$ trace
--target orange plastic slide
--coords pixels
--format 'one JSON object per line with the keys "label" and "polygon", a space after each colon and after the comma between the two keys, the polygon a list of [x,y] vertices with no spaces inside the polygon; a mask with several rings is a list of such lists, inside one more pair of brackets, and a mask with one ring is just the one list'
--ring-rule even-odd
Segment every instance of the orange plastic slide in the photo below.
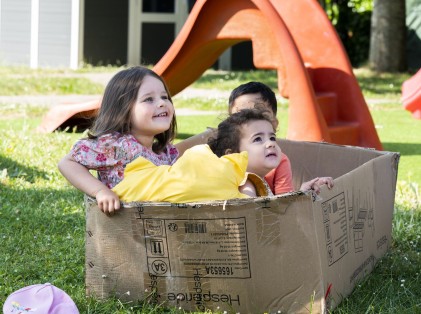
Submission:
{"label": "orange plastic slide", "polygon": [[320,141],[382,149],[373,121],[360,89],[345,51],[334,29],[323,10],[316,0],[232,0],[228,1],[212,0],[197,0],[183,28],[168,51],[156,65],[153,70],[163,76],[169,87],[171,94],[175,95],[199,78],[217,59],[227,48],[243,41],[251,41],[253,49],[253,62],[257,69],[277,69],[279,90],[282,96],[289,98],[289,115],[287,138],[295,140]]}
{"label": "orange plastic slide", "polygon": [[52,132],[58,129],[75,128],[80,130],[84,130],[90,126],[97,113],[97,111],[101,105],[101,99],[78,103],[63,103],[52,107],[43,118],[41,123],[37,129],[39,132],[46,133]]}

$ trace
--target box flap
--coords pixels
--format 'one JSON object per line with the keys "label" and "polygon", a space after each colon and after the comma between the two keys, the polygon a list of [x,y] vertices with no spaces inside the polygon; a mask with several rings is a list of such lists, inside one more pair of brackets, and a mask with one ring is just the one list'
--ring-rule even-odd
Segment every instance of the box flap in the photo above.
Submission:
{"label": "box flap", "polygon": [[295,188],[298,190],[302,183],[310,180],[316,177],[324,177],[329,176],[335,178],[347,173],[368,161],[386,153],[379,151],[351,146],[343,146],[326,143],[306,142],[283,140],[278,140],[280,146],[283,152],[289,157],[293,171],[293,179]]}

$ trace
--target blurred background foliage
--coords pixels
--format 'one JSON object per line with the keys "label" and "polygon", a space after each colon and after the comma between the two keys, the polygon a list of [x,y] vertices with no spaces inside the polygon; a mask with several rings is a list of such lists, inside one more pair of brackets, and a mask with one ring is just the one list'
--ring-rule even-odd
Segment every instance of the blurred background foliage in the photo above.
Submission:
{"label": "blurred background foliage", "polygon": [[329,18],[337,31],[340,38],[347,52],[353,67],[359,67],[363,65],[367,62],[369,53],[371,17],[373,8],[373,0],[322,0],[321,3]]}

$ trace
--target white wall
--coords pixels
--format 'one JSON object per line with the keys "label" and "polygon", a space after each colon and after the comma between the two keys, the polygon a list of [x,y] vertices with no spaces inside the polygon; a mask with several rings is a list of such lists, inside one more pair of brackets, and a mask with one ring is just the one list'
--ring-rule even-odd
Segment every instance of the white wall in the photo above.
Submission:
{"label": "white wall", "polygon": [[0,64],[20,65],[25,64],[29,66],[30,62],[31,44],[31,0],[0,0]]}
{"label": "white wall", "polygon": [[83,29],[81,9],[84,0],[0,0],[0,62],[4,65],[24,65],[34,67],[64,67],[77,68],[81,58],[81,37]]}

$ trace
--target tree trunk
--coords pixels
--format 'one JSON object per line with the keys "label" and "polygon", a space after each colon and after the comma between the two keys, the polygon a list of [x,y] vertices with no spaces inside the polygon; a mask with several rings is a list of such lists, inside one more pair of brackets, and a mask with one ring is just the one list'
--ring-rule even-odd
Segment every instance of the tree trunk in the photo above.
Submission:
{"label": "tree trunk", "polygon": [[371,21],[371,34],[370,41],[369,64],[373,70],[381,72],[396,72],[406,70],[405,45],[406,41],[405,6],[405,0],[374,0],[373,5],[373,11]]}

